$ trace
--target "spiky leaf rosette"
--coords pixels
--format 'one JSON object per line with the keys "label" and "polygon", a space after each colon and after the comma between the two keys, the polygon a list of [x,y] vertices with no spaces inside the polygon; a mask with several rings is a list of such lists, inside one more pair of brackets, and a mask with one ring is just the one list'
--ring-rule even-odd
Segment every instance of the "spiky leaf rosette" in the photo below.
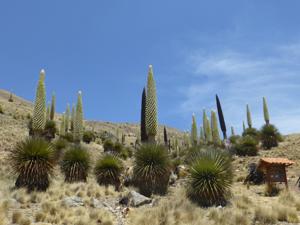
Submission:
{"label": "spiky leaf rosette", "polygon": [[39,134],[44,130],[46,122],[46,99],[45,80],[45,71],[41,69],[40,76],[36,92],[36,95],[34,107],[32,121],[32,127],[33,131],[35,134]]}
{"label": "spiky leaf rosette", "polygon": [[147,145],[142,145],[140,149],[135,153],[134,172],[134,180],[136,185],[139,189],[142,194],[149,196],[152,194],[165,194],[167,190],[168,186],[169,179],[170,173],[170,160],[167,152],[164,146],[149,144]]}
{"label": "spiky leaf rosette", "polygon": [[150,65],[149,68],[148,76],[147,81],[147,89],[146,108],[146,129],[148,137],[149,142],[155,142],[155,138],[157,134],[158,121],[157,116],[157,104],[156,87],[154,78],[153,73],[152,65]]}
{"label": "spiky leaf rosette", "polygon": [[86,182],[88,174],[88,171],[90,167],[90,158],[87,150],[77,145],[76,145],[72,147],[65,153],[65,154],[62,161],[61,168],[65,176],[65,181],[68,182]]}
{"label": "spiky leaf rosette", "polygon": [[212,127],[211,125],[212,129],[212,137],[214,145],[219,146],[221,145],[221,141],[218,128],[218,125],[216,113],[213,111],[211,111],[211,119]]}
{"label": "spiky leaf rosette", "polygon": [[264,119],[267,125],[269,124],[270,120],[268,108],[267,104],[266,99],[267,98],[263,97],[263,105]]}
{"label": "spiky leaf rosette", "polygon": [[235,145],[235,151],[237,155],[242,156],[253,156],[257,155],[258,151],[258,146],[257,148],[258,142],[256,139],[249,135],[245,135],[247,136],[243,136],[239,142]]}
{"label": "spiky leaf rosette", "polygon": [[195,116],[193,113],[192,117],[192,121],[191,132],[191,141],[192,145],[197,145],[198,136],[197,125]]}
{"label": "spiky leaf rosette", "polygon": [[281,135],[278,130],[274,125],[270,124],[266,124],[261,128],[260,133],[260,138],[262,143],[262,147],[265,149],[271,149],[272,147],[276,147],[278,146],[278,142],[282,139]]}
{"label": "spiky leaf rosette", "polygon": [[65,114],[64,112],[61,119],[60,130],[60,136],[63,137],[64,137],[66,133],[65,130]]}
{"label": "spiky leaf rosette", "polygon": [[226,139],[227,139],[226,128],[225,120],[224,117],[220,101],[218,95],[216,95],[217,110],[218,112],[219,120],[221,129],[223,134],[223,138]]}
{"label": "spiky leaf rosette", "polygon": [[141,108],[141,116],[140,127],[141,141],[143,142],[147,142],[148,138],[147,136],[146,125],[146,97],[147,99],[146,95],[146,91],[144,87],[143,89],[142,95]]}
{"label": "spiky leaf rosette", "polygon": [[68,103],[67,106],[65,116],[65,131],[68,132],[70,127],[70,116],[71,118],[70,111],[70,106]]}
{"label": "spiky leaf rosette", "polygon": [[56,97],[54,92],[52,95],[51,103],[50,116],[50,120],[54,120],[55,118],[55,112],[56,108],[55,110],[56,104]]}
{"label": "spiky leaf rosette", "polygon": [[247,119],[248,127],[251,128],[252,128],[252,121],[250,109],[248,103],[246,107],[247,115]]}
{"label": "spiky leaf rosette", "polygon": [[121,183],[120,178],[123,168],[123,166],[121,160],[115,155],[109,154],[105,154],[103,157],[96,162],[95,170],[95,174],[97,179],[98,184],[103,185],[114,185],[117,190],[119,189]]}
{"label": "spiky leaf rosette", "polygon": [[74,138],[74,142],[80,142],[82,140],[83,130],[83,112],[82,99],[82,95],[81,91],[79,91],[78,96],[76,108],[76,111],[74,123],[74,129],[73,134]]}
{"label": "spiky leaf rosette", "polygon": [[207,207],[215,205],[224,205],[228,196],[229,198],[233,174],[231,164],[231,160],[230,156],[226,153],[215,149],[207,149],[207,150],[198,152],[197,157],[192,163],[190,167],[190,174],[187,192],[188,197],[193,201],[199,204],[204,207]]}
{"label": "spiky leaf rosette", "polygon": [[29,138],[24,141],[19,142],[16,147],[11,151],[9,156],[12,167],[14,173],[18,175],[15,185],[17,188],[24,187],[29,191],[33,191],[35,190],[40,191],[44,191],[48,188],[49,184],[49,175],[52,173],[55,160],[53,146],[41,138],[35,137],[33,138]]}

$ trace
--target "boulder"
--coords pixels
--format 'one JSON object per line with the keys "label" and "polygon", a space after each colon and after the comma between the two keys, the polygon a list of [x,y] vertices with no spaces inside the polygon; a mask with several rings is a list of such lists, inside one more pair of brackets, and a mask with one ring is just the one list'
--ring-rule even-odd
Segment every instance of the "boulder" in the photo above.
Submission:
{"label": "boulder", "polygon": [[135,191],[130,191],[128,195],[129,203],[129,205],[134,207],[138,207],[145,204],[150,204],[152,201],[152,199],[145,196]]}
{"label": "boulder", "polygon": [[77,196],[70,196],[72,197],[67,197],[63,199],[63,203],[65,206],[72,207],[84,206],[84,202],[83,202],[82,198],[81,198]]}

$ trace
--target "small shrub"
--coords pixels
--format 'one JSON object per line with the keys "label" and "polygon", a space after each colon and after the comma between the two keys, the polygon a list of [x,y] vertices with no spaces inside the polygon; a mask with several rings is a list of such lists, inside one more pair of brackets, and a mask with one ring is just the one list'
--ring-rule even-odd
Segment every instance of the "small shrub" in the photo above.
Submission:
{"label": "small shrub", "polygon": [[238,141],[242,138],[238,135],[234,135],[229,138],[230,143],[234,145],[238,143]]}
{"label": "small shrub", "polygon": [[64,155],[61,165],[62,172],[64,173],[66,182],[86,182],[87,177],[88,175],[88,171],[90,167],[90,158],[88,153],[87,150],[79,146],[72,146]]}
{"label": "small shrub", "polygon": [[61,138],[57,139],[54,143],[55,151],[55,159],[58,160],[61,158],[63,150],[67,148],[68,144],[69,143],[65,140],[66,139]]}
{"label": "small shrub", "polygon": [[105,140],[104,145],[103,143],[104,152],[111,151],[115,150],[114,149],[114,145],[112,141],[110,140]]}
{"label": "small shrub", "polygon": [[113,148],[113,152],[114,151],[117,153],[121,153],[123,150],[123,145],[121,143],[117,142],[116,142]]}
{"label": "small shrub", "polygon": [[231,161],[231,157],[226,153],[216,149],[208,149],[208,150],[199,152],[197,158],[195,158],[190,167],[191,172],[187,192],[188,197],[193,201],[197,203],[202,206],[207,207],[214,205],[224,205],[226,202],[226,200],[230,193],[230,189],[232,182],[233,173],[232,172]]}
{"label": "small shrub", "polygon": [[56,128],[56,124],[55,121],[51,120],[48,120],[46,123],[45,128],[43,133],[43,137],[49,141],[55,138],[55,134],[57,130]]}
{"label": "small shrub", "polygon": [[12,93],[11,92],[8,100],[10,102],[14,102]]}
{"label": "small shrub", "polygon": [[121,183],[120,178],[120,177],[123,167],[122,163],[115,155],[107,154],[97,161],[95,168],[95,173],[97,180],[97,182],[101,185],[114,185],[118,191]]}
{"label": "small shrub", "polygon": [[140,147],[135,154],[134,170],[133,174],[133,178],[136,185],[139,189],[141,193],[147,196],[151,196],[151,194],[165,194],[167,191],[170,174],[170,160],[167,151],[164,146],[147,144]]}
{"label": "small shrub", "polygon": [[239,142],[239,143],[234,146],[235,153],[240,156],[253,156],[257,155],[258,151],[258,143],[256,139],[249,135],[247,135],[243,137],[242,138]]}
{"label": "small shrub", "polygon": [[73,142],[74,141],[73,134],[70,132],[66,132],[65,136],[62,137],[69,142]]}
{"label": "small shrub", "polygon": [[95,136],[93,132],[91,131],[85,131],[83,134],[83,142],[84,142],[88,144],[93,141],[95,141]]}
{"label": "small shrub", "polygon": [[0,105],[0,114],[4,114],[4,111],[2,105]]}
{"label": "small shrub", "polygon": [[278,146],[278,142],[282,139],[281,135],[275,126],[271,124],[265,124],[261,129],[260,134],[261,132],[261,137],[262,147],[265,149],[271,149],[272,147],[276,147]]}
{"label": "small shrub", "polygon": [[39,138],[29,138],[24,141],[18,143],[16,148],[11,151],[10,158],[13,170],[18,176],[15,185],[18,188],[22,187],[26,187],[28,191],[38,190],[39,191],[44,191],[48,188],[49,184],[49,175],[52,172],[55,160],[54,159],[54,151],[52,145],[47,142],[43,139]]}

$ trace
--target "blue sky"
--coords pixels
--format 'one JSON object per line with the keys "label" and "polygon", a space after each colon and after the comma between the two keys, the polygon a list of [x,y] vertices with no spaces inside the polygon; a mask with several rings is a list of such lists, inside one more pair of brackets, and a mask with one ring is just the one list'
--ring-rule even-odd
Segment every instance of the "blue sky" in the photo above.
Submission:
{"label": "blue sky", "polygon": [[74,101],[78,90],[83,90],[84,112],[87,119],[117,122],[138,122],[140,115],[140,101],[142,89],[145,83],[149,63],[153,65],[157,86],[159,109],[159,122],[184,130],[190,128],[192,112],[195,113],[199,123],[203,109],[215,109],[215,94],[219,93],[228,127],[233,125],[239,132],[246,117],[245,106],[248,102],[252,112],[254,126],[259,127],[263,124],[262,105],[262,95],[268,99],[271,122],[276,124],[283,133],[300,132],[300,13],[300,2],[296,0],[285,1],[281,0],[273,1],[269,0],[205,1],[196,0],[184,1],[178,0],[150,1],[138,0],[126,1],[122,0],[108,1],[103,0],[79,1],[38,0],[18,1],[0,1],[0,88],[10,90],[26,99],[33,100],[39,72],[43,67],[46,71],[46,85],[49,99],[53,90],[57,96],[57,107],[60,112],[64,111],[65,105]]}

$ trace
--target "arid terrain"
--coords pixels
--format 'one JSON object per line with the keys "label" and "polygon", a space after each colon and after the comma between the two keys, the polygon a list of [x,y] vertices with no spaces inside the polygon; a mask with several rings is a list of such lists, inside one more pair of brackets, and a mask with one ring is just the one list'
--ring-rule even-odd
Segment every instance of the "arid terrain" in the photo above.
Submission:
{"label": "arid terrain", "polygon": [[[93,224],[110,225],[114,224],[119,225],[125,224],[142,225],[198,225],[220,224],[224,225],[237,224],[241,225],[260,224],[300,224],[300,191],[295,184],[300,174],[300,134],[294,134],[286,136],[279,146],[270,150],[260,150],[258,156],[252,157],[240,157],[234,156],[234,182],[232,188],[232,197],[229,204],[225,207],[212,207],[207,209],[201,208],[188,200],[185,196],[185,177],[179,178],[171,185],[166,196],[153,196],[151,203],[138,207],[124,206],[119,203],[120,199],[134,189],[133,187],[123,187],[120,192],[116,192],[113,187],[99,186],[94,178],[93,171],[90,171],[87,183],[66,184],[58,166],[51,178],[50,188],[45,192],[33,192],[29,194],[23,189],[14,189],[15,176],[12,172],[8,158],[9,151],[14,148],[15,144],[26,137],[28,133],[27,125],[29,116],[32,112],[32,103],[13,95],[14,102],[9,102],[9,93],[5,91],[0,91],[0,102],[3,112],[0,116],[0,225],[17,224],[23,225],[36,224],[49,224],[88,225]],[[296,162],[288,170],[289,192],[283,191],[277,197],[268,197],[264,194],[265,185],[247,187],[243,182],[248,172],[249,163],[258,162],[261,157],[284,157]],[[132,139],[128,138],[128,145],[135,143],[135,137],[139,135],[139,124],[118,124],[103,122],[85,121],[86,128],[99,132],[107,131],[114,134],[118,128],[120,133],[126,135],[130,134]],[[88,149],[92,159],[98,158],[104,151],[101,143],[83,144]],[[184,133],[167,127],[170,137],[175,136],[181,139]],[[132,159],[127,159],[124,163],[128,169],[132,164]],[[162,140],[164,127],[160,127],[160,135]]]}

